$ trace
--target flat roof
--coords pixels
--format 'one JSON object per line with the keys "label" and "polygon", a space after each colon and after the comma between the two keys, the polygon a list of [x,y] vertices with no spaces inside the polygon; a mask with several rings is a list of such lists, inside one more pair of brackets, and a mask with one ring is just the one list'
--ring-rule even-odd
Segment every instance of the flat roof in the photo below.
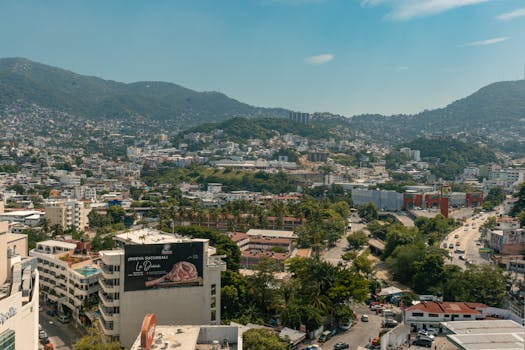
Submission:
{"label": "flat roof", "polygon": [[37,214],[42,215],[43,213],[39,211],[29,210],[18,210],[20,211],[15,211],[0,213],[0,217],[23,217]]}
{"label": "flat roof", "polygon": [[168,234],[161,231],[149,228],[134,230],[116,235],[116,239],[127,244],[147,244],[170,243],[178,243],[192,241],[201,241],[205,242],[209,240],[203,239],[194,239],[187,237],[176,235]]}
{"label": "flat roof", "polygon": [[246,234],[252,236],[263,236],[270,237],[289,238],[296,238],[296,236],[293,231],[277,230],[254,229],[249,229]]}
{"label": "flat roof", "polygon": [[47,240],[45,241],[37,242],[37,246],[40,245],[55,247],[60,247],[66,249],[74,249],[78,246],[74,243],[67,242],[55,240]]}
{"label": "flat roof", "polygon": [[524,337],[525,339],[525,328],[512,320],[481,320],[477,321],[464,321],[444,322],[440,323],[454,334],[447,335],[447,339],[455,345],[464,350],[523,350],[525,347]]}

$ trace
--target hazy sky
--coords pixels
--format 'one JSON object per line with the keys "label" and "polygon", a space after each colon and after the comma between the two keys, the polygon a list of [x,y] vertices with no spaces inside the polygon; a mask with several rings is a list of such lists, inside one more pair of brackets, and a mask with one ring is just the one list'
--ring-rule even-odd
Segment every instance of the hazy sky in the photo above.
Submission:
{"label": "hazy sky", "polygon": [[282,107],[309,112],[322,111],[351,115],[361,113],[409,113],[442,106],[471,93],[490,82],[523,78],[525,61],[525,0],[174,0],[159,1],[64,0],[0,0],[0,57],[23,57],[90,75],[126,82],[145,80],[169,81],[198,90],[215,90],[252,105]]}

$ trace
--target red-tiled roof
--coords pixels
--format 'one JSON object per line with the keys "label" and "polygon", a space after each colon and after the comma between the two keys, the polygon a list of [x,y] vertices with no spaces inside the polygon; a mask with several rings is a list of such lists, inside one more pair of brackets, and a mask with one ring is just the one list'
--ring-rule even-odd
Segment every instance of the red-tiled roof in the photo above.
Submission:
{"label": "red-tiled roof", "polygon": [[406,311],[416,311],[416,310],[429,313],[438,314],[479,314],[482,313],[476,309],[483,308],[487,308],[487,305],[479,303],[453,302],[421,302],[406,309]]}

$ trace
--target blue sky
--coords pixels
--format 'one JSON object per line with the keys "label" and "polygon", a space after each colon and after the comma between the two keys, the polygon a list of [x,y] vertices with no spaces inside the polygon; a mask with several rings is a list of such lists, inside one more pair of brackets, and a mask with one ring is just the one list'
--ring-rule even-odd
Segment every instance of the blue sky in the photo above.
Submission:
{"label": "blue sky", "polygon": [[90,75],[126,82],[145,80],[169,81],[201,91],[210,90],[220,91],[241,101],[260,106],[281,107],[309,112],[326,111],[350,116],[361,113],[410,113],[443,106],[474,91],[491,82],[523,78],[525,61],[525,0],[186,0],[145,1],[72,0],[1,0],[0,5],[0,57],[23,57]]}

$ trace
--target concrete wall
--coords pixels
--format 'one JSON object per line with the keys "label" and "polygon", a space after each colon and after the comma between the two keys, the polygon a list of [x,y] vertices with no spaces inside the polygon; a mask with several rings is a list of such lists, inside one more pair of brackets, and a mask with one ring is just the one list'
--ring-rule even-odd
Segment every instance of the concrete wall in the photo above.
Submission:
{"label": "concrete wall", "polygon": [[403,324],[399,325],[383,335],[381,338],[381,350],[385,350],[390,349],[393,347],[397,347],[407,343],[408,342],[408,338],[410,334],[410,327]]}

